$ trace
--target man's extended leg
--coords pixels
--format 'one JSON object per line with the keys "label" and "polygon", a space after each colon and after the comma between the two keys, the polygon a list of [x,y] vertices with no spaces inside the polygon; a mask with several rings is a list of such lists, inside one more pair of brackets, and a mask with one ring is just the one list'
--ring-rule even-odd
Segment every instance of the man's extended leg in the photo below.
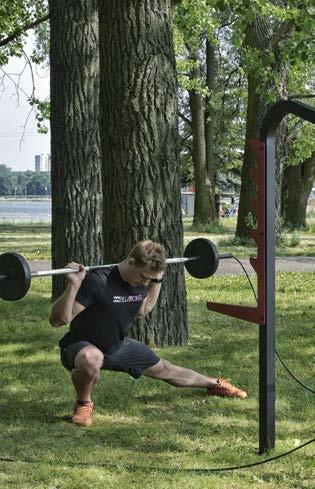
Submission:
{"label": "man's extended leg", "polygon": [[88,426],[92,424],[93,403],[91,399],[91,392],[100,375],[100,370],[103,364],[103,353],[94,346],[88,346],[79,351],[75,358],[75,367],[71,372],[71,378],[77,394],[77,400],[74,407],[74,411],[72,419],[75,424],[84,426]]}
{"label": "man's extended leg", "polygon": [[161,358],[158,363],[147,369],[143,371],[143,375],[165,381],[170,384],[179,387],[203,387],[207,388],[212,387],[217,383],[218,378],[211,378],[198,373],[190,369],[171,364],[171,363]]}
{"label": "man's extended leg", "polygon": [[143,375],[164,381],[172,385],[179,387],[202,387],[207,388],[209,395],[218,395],[224,397],[235,397],[246,398],[247,396],[246,392],[231,385],[227,380],[209,377],[203,375],[190,369],[174,365],[164,359],[160,359],[158,363],[147,369],[142,372]]}

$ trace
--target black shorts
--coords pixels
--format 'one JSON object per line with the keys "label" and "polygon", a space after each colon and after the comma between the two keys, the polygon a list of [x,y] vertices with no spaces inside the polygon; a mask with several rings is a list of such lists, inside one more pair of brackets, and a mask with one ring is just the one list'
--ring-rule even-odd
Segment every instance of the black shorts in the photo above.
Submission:
{"label": "black shorts", "polygon": [[[160,358],[145,344],[136,340],[129,338],[125,338],[119,348],[113,353],[108,355],[103,353],[104,359],[102,369],[125,372],[135,378],[140,377],[143,371],[159,362]],[[69,344],[67,347],[61,349],[61,361],[64,367],[70,371],[74,368],[74,363],[76,355],[78,354],[80,350],[88,346],[95,346],[86,341],[80,341],[78,342]]]}

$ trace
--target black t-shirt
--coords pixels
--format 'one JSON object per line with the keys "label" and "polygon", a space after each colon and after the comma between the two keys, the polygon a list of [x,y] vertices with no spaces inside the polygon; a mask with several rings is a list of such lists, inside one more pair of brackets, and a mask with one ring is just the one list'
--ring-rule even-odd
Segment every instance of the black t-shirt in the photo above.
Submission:
{"label": "black t-shirt", "polygon": [[70,325],[70,330],[59,342],[60,347],[64,348],[71,343],[79,341],[87,341],[93,344],[104,353],[110,354],[118,348],[125,337],[127,333],[129,325],[136,316],[146,295],[146,286],[141,286],[134,287],[122,279],[117,266],[110,269],[102,269],[91,272],[86,275],[76,296],[76,301],[87,307],[73,319]]}

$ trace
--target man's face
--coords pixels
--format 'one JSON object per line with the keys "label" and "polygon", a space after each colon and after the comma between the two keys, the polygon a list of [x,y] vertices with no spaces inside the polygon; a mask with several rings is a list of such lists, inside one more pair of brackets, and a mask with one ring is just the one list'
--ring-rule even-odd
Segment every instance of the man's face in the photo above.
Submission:
{"label": "man's face", "polygon": [[130,260],[129,263],[130,267],[130,271],[128,281],[132,286],[148,286],[151,279],[161,278],[161,272],[156,272],[151,270],[149,266],[147,265],[140,267],[136,266],[133,260]]}

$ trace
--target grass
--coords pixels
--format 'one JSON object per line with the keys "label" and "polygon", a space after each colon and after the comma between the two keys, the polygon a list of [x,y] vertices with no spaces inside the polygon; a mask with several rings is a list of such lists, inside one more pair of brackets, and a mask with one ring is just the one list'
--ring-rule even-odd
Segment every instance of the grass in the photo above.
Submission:
{"label": "grass", "polygon": [[[58,342],[65,331],[51,328],[47,321],[50,308],[51,279],[34,280],[27,296],[20,302],[0,302],[0,363],[1,367],[0,418],[0,489],[82,489],[125,488],[246,489],[300,489],[313,487],[313,445],[273,462],[253,468],[235,472],[209,473],[204,469],[251,463],[287,451],[313,437],[314,415],[312,395],[293,382],[277,361],[276,449],[266,456],[258,456],[258,326],[208,311],[204,305],[207,300],[254,305],[251,291],[245,277],[241,276],[214,276],[206,280],[197,280],[187,276],[188,307],[190,330],[189,342],[186,346],[155,349],[161,357],[209,375],[227,376],[249,392],[247,401],[208,398],[202,389],[178,389],[145,377],[135,381],[125,374],[104,372],[95,392],[95,423],[89,430],[73,426],[69,421],[74,393],[67,373],[60,364]],[[277,273],[277,350],[296,375],[308,385],[314,387],[315,379],[311,366],[314,354],[312,343],[314,324],[314,279],[311,273],[282,273]],[[18,251],[29,259],[50,259],[50,225],[46,223],[0,224],[1,251]],[[194,229],[190,219],[184,219],[186,242],[200,235],[208,237],[220,245],[220,252],[232,252],[238,256],[247,256],[256,250],[249,245],[232,243],[236,219],[225,219],[219,229]],[[314,228],[299,234],[301,240],[298,247],[284,247],[283,253],[291,256],[299,250],[306,255],[313,255],[310,245],[314,236]]]}
{"label": "grass", "polygon": [[[50,278],[33,281],[30,292],[21,302],[0,302],[0,351],[1,373],[0,420],[1,456],[15,461],[0,461],[0,489],[73,489],[134,488],[253,489],[296,489],[313,487],[312,464],[313,445],[273,462],[250,469],[235,472],[209,473],[201,469],[250,463],[266,458],[257,455],[258,439],[258,326],[207,311],[205,304],[206,300],[229,302],[253,304],[251,290],[242,276],[215,276],[206,280],[187,279],[188,304],[190,331],[189,343],[185,346],[155,349],[160,356],[206,374],[229,376],[248,391],[250,397],[245,401],[205,397],[203,389],[178,389],[145,377],[135,381],[125,374],[104,372],[95,392],[96,413],[94,425],[89,430],[73,426],[68,420],[72,408],[73,394],[68,372],[60,365],[57,342],[66,329],[52,329],[47,322],[50,306]],[[308,385],[314,386],[315,380],[311,370],[314,321],[313,280],[312,273],[277,273],[277,349],[294,373]],[[312,394],[304,390],[291,380],[281,366],[277,365],[277,445],[273,455],[289,450],[313,437],[314,415]]]}
{"label": "grass", "polygon": [[[42,222],[44,223],[0,223],[0,253],[7,251],[15,251],[24,255],[27,260],[40,259],[51,259],[51,224]],[[222,219],[219,225],[215,228],[207,226],[195,227],[192,224],[192,218],[184,218],[185,244],[197,237],[203,236],[213,241],[218,247],[220,253],[232,253],[240,258],[248,257],[256,254],[256,250],[255,243],[250,241],[246,243],[242,242],[234,237],[236,225],[236,218],[230,218]],[[308,230],[300,231],[295,233],[283,231],[281,245],[277,246],[276,252],[276,256],[315,256],[315,222],[308,220]]]}
{"label": "grass", "polygon": [[26,223],[0,223],[0,253],[15,251],[22,254],[27,260],[42,259],[51,259],[51,227],[50,223],[41,222],[35,223]]}
{"label": "grass", "polygon": [[[204,226],[200,226],[194,227],[192,218],[184,218],[185,244],[197,237],[206,237],[214,242],[218,247],[220,253],[232,253],[240,258],[244,258],[252,255],[256,255],[256,246],[254,242],[250,240],[245,242],[235,238],[236,221],[236,217],[221,219],[219,226],[215,228]],[[279,244],[276,248],[276,256],[315,256],[315,223],[311,220],[307,220],[308,228],[294,233],[286,230],[282,231],[281,239]]]}

